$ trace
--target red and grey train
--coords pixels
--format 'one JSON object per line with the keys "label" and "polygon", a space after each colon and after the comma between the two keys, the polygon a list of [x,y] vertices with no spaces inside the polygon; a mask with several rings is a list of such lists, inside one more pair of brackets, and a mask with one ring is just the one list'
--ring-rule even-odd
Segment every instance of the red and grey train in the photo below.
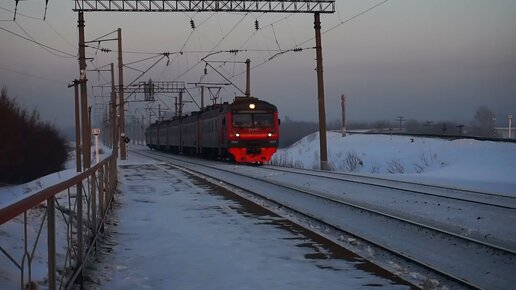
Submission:
{"label": "red and grey train", "polygon": [[147,146],[152,149],[167,151],[189,155],[198,155],[209,158],[216,158],[229,159],[237,163],[250,163],[261,164],[269,161],[277,149],[279,142],[279,120],[276,106],[253,97],[236,97],[232,104],[226,103],[212,105],[198,112],[193,112],[188,116],[181,117],[154,123],[146,129],[145,135]]}

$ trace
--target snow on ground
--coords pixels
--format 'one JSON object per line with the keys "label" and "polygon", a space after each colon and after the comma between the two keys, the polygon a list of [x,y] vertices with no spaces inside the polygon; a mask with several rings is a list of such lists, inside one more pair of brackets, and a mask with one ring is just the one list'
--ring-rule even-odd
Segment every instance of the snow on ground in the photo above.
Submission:
{"label": "snow on ground", "polygon": [[[328,158],[332,170],[356,173],[409,181],[418,181],[431,184],[439,184],[458,187],[499,193],[516,195],[516,143],[484,141],[465,139],[452,140],[433,138],[381,135],[365,135],[355,134],[342,137],[341,133],[328,132]],[[272,159],[272,164],[284,165],[302,168],[319,168],[319,134],[315,133],[304,138],[286,149],[279,149]]]}
{"label": "snow on ground", "polygon": [[[255,289],[276,288],[287,289],[302,288],[321,289],[330,288],[329,281],[349,289],[366,288],[377,285],[392,288],[402,287],[385,278],[356,269],[361,262],[350,263],[341,259],[318,260],[306,258],[320,255],[331,256],[330,250],[323,249],[314,242],[300,238],[298,234],[283,230],[274,224],[278,218],[267,216],[247,216],[243,214],[238,203],[213,194],[212,189],[204,187],[179,172],[145,158],[129,154],[128,160],[119,162],[122,193],[118,198],[120,203],[111,222],[118,223],[106,245],[114,253],[104,255],[98,269],[107,269],[99,272],[90,289]],[[334,170],[428,183],[434,183],[516,195],[516,144],[463,139],[455,140],[383,135],[352,135],[342,138],[340,133],[328,132],[328,148],[330,163]],[[318,135],[313,133],[286,149],[279,149],[272,162],[305,168],[319,168]],[[0,207],[4,207],[41,189],[73,176],[76,170],[70,169],[22,185],[0,188]],[[24,227],[19,219],[0,226],[1,247],[19,252],[19,237]],[[5,256],[0,255],[0,289],[12,289],[17,277],[15,271],[6,270],[10,263]],[[35,259],[35,278],[43,280],[45,264],[44,257]],[[39,226],[37,217],[28,229],[32,234]],[[74,161],[70,160],[66,168],[74,168]],[[277,282],[285,276],[291,279]],[[225,277],[222,282],[213,277]]]}
{"label": "snow on ground", "polygon": [[120,166],[121,188],[122,194],[116,196],[117,205],[107,227],[108,237],[101,245],[100,263],[92,265],[88,280],[93,280],[86,289],[371,289],[381,287],[392,289],[408,289],[408,286],[400,285],[365,268],[363,260],[348,254],[337,253],[306,236],[301,228],[285,226],[285,220],[266,211],[257,209],[249,203],[215,193],[216,189],[163,163],[148,163],[137,161],[137,165],[127,161]]}

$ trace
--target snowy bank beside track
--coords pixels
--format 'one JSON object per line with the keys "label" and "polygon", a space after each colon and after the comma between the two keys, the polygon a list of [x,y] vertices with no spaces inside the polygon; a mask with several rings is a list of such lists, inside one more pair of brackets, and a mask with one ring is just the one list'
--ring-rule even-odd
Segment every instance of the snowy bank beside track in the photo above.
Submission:
{"label": "snowy bank beside track", "polygon": [[[364,135],[356,134],[343,137],[340,133],[328,132],[328,158],[332,170],[382,177],[393,179],[479,190],[505,194],[516,195],[516,144],[507,142],[482,141],[467,139],[448,140],[444,139],[402,136],[378,135]],[[319,143],[318,132],[304,138],[287,148],[281,149],[274,155],[270,164],[302,168],[313,169],[319,168]]]}

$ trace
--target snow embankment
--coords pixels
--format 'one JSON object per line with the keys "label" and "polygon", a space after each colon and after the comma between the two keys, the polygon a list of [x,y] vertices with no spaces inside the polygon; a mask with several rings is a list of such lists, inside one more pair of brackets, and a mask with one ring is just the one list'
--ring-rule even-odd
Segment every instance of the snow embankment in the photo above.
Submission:
{"label": "snow embankment", "polygon": [[[339,133],[327,132],[328,148],[328,160],[332,170],[377,176],[403,180],[421,182],[516,195],[516,143],[483,141],[467,139],[448,140],[444,139],[402,136],[378,135],[363,135],[357,134],[344,137]],[[292,167],[314,169],[319,168],[319,137],[317,132],[302,139],[286,149],[280,149],[273,157],[272,164]]]}

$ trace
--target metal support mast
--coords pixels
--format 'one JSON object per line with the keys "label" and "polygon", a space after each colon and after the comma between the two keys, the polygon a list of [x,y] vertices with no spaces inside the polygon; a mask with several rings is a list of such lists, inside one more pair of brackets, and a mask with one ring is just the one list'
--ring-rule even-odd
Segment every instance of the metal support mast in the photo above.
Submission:
{"label": "metal support mast", "polygon": [[319,125],[320,147],[320,166],[321,170],[329,170],[327,155],[326,125],[325,111],[324,90],[323,67],[322,52],[321,29],[320,14],[315,12],[314,17],[314,23],[316,43],[317,72],[318,101],[319,117]]}
{"label": "metal support mast", "polygon": [[246,87],[245,96],[247,97],[251,97],[250,88],[250,80],[251,82],[250,75],[250,63],[251,63],[250,59],[247,59],[245,63],[246,63]]}
{"label": "metal support mast", "polygon": [[118,158],[118,123],[116,111],[117,106],[116,101],[116,89],[115,85],[114,64],[112,63],[110,64],[111,78],[111,85],[112,89],[111,94],[111,116],[112,124],[113,146],[113,153],[116,158]]}
{"label": "metal support mast", "polygon": [[117,33],[118,31],[118,58],[119,80],[119,91],[118,89],[119,97],[119,117],[120,139],[120,156],[121,160],[126,160],[126,146],[125,139],[126,135],[125,130],[125,123],[124,88],[123,72],[122,41],[122,37],[121,28],[118,28]]}
{"label": "metal support mast", "polygon": [[89,116],[88,109],[88,103],[86,71],[87,65],[86,66],[85,46],[84,19],[84,15],[82,11],[79,11],[78,16],[79,44],[79,54],[80,76],[81,110],[82,136],[82,148],[83,170],[90,168],[91,164],[91,134],[89,122],[88,117]]}
{"label": "metal support mast", "polygon": [[[317,68],[319,113],[320,133],[320,145],[321,169],[328,169],[326,138],[326,130],[324,100],[324,85],[323,78],[320,13],[335,13],[335,0],[277,0],[273,1],[269,0],[229,0],[225,1],[191,0],[168,0],[152,1],[130,0],[74,0],[75,5],[73,10],[81,12],[98,12],[102,11],[117,12],[207,12],[211,11],[220,12],[246,12],[303,13],[314,13],[315,17]],[[124,109],[122,60],[121,33],[119,28],[119,73],[120,87],[119,92],[120,104],[120,136],[125,138]],[[126,159],[126,150],[124,141],[122,137],[120,141],[121,159]],[[245,92],[246,96],[250,96],[250,83],[249,81]]]}
{"label": "metal support mast", "polygon": [[165,0],[153,1],[131,0],[74,0],[75,4],[74,10],[93,11],[112,11],[135,12],[195,12],[208,11],[231,12],[267,12],[290,13],[333,13],[335,10],[335,0],[226,0],[222,1],[204,0]]}

